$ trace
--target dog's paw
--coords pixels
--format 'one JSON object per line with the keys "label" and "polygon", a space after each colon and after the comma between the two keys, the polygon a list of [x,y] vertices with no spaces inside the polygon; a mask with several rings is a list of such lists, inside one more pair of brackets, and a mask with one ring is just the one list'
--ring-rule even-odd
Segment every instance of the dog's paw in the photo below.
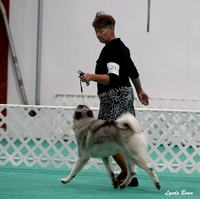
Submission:
{"label": "dog's paw", "polygon": [[119,183],[117,179],[116,178],[113,182],[113,186],[115,190],[116,189],[119,187]]}
{"label": "dog's paw", "polygon": [[65,178],[62,178],[61,181],[63,184],[66,184],[67,182]]}
{"label": "dog's paw", "polygon": [[155,185],[158,190],[160,190],[161,187],[159,182],[156,182]]}
{"label": "dog's paw", "polygon": [[120,187],[120,189],[122,189],[126,188],[125,184],[121,184]]}

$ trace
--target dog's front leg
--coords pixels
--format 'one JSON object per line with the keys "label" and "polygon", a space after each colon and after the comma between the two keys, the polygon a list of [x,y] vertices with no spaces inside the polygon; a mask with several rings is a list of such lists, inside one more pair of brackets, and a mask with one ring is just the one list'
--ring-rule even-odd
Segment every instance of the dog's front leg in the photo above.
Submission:
{"label": "dog's front leg", "polygon": [[64,185],[65,184],[71,181],[79,172],[88,161],[90,159],[88,158],[79,157],[72,170],[68,176],[66,178],[62,178],[61,181]]}
{"label": "dog's front leg", "polygon": [[110,157],[105,157],[107,158],[102,158],[104,164],[106,168],[108,175],[110,178],[112,182],[114,188],[117,189],[119,185],[119,183],[117,179],[114,174],[112,167],[112,158]]}

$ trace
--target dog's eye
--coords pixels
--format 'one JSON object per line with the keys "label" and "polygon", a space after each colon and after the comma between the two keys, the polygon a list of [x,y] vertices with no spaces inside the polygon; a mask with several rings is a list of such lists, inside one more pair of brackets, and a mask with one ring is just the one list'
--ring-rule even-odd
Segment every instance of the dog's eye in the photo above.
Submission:
{"label": "dog's eye", "polygon": [[82,117],[82,113],[80,112],[76,112],[75,115],[75,117],[77,120],[81,118]]}
{"label": "dog's eye", "polygon": [[90,111],[87,111],[87,113],[88,117],[93,117],[93,113],[90,109]]}

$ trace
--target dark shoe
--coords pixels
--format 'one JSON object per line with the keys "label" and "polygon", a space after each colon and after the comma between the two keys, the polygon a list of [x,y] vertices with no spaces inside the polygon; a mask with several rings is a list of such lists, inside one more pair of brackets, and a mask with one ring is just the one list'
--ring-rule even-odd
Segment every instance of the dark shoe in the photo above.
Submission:
{"label": "dark shoe", "polygon": [[131,187],[137,187],[139,185],[138,180],[136,177],[134,177],[128,186]]}
{"label": "dark shoe", "polygon": [[[131,187],[137,187],[139,185],[138,181],[136,177],[134,177],[128,186]],[[118,183],[122,183],[125,179],[127,175],[123,173],[121,173],[117,176],[117,180],[120,182]]]}
{"label": "dark shoe", "polygon": [[124,181],[127,175],[128,174],[120,173],[117,177],[118,182],[121,183]]}

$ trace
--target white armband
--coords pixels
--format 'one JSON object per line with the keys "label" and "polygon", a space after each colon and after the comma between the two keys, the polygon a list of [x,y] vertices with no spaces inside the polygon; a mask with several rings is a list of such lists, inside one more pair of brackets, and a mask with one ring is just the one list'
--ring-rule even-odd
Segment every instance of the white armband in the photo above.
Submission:
{"label": "white armband", "polygon": [[117,64],[113,62],[108,62],[110,63],[107,63],[108,74],[111,73],[116,75],[119,76],[119,72],[120,66]]}

